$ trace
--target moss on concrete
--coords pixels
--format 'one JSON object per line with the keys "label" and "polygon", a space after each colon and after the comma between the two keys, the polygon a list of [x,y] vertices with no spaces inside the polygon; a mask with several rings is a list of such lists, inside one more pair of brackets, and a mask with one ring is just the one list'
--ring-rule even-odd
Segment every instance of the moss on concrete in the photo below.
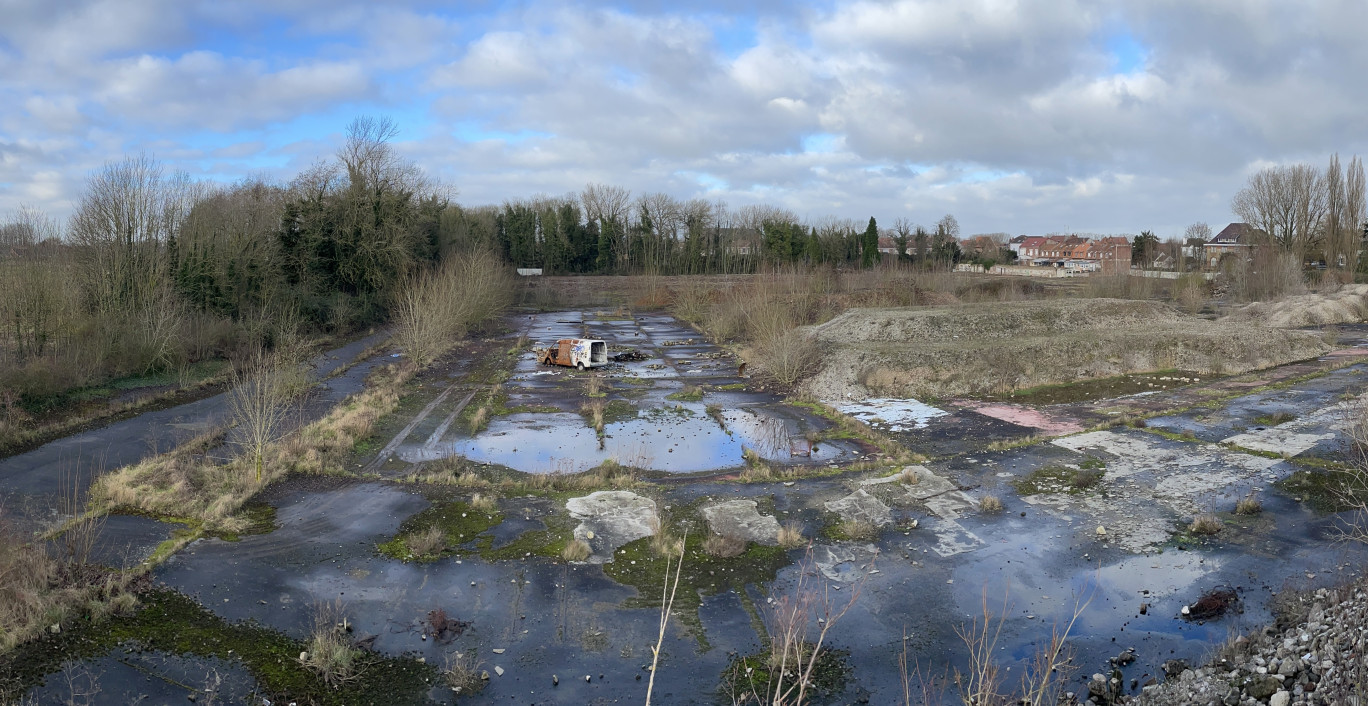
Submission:
{"label": "moss on concrete", "polygon": [[[458,552],[458,546],[475,541],[487,531],[503,522],[503,514],[497,510],[490,512],[478,510],[463,501],[447,501],[437,503],[405,520],[394,538],[376,546],[381,554],[403,561],[432,561]],[[418,556],[409,549],[410,538],[435,526],[440,528],[445,536],[445,544],[439,552]]]}
{"label": "moss on concrete", "polygon": [[266,696],[273,701],[325,704],[426,704],[428,691],[438,679],[437,669],[414,659],[367,655],[365,668],[342,688],[332,689],[298,661],[299,653],[307,648],[305,643],[254,623],[229,623],[186,596],[169,590],[151,590],[140,596],[142,607],[131,615],[92,621],[83,618],[57,635],[47,635],[0,658],[0,693],[22,694],[71,661],[95,659],[122,645],[169,654],[240,662],[251,673]]}

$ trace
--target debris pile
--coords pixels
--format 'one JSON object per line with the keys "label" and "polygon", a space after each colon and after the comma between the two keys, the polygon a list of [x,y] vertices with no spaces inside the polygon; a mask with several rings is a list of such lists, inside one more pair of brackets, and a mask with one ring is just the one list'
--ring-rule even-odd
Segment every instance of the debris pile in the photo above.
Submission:
{"label": "debris pile", "polygon": [[1165,683],[1146,686],[1136,698],[1099,701],[1089,697],[1088,704],[1131,703],[1149,706],[1174,706],[1192,704],[1230,706],[1254,706],[1261,703],[1276,706],[1324,706],[1362,702],[1368,678],[1368,584],[1358,582],[1340,590],[1322,589],[1294,598],[1303,615],[1286,629],[1270,626],[1255,634],[1237,637],[1211,666],[1195,669],[1184,668],[1170,674]]}

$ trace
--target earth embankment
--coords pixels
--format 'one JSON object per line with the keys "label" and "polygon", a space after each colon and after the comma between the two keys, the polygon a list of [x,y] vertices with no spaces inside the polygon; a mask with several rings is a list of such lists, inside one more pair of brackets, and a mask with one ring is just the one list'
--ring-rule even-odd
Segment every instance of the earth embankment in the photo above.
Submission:
{"label": "earth embankment", "polygon": [[820,354],[819,372],[805,383],[808,392],[826,400],[856,399],[871,396],[949,397],[994,395],[1037,386],[1133,373],[1173,369],[1205,374],[1234,374],[1316,357],[1332,349],[1319,332],[1288,330],[1248,320],[1209,320],[1184,314],[1159,302],[1109,299],[1086,299],[958,305],[928,308],[853,309],[828,322],[808,329]]}

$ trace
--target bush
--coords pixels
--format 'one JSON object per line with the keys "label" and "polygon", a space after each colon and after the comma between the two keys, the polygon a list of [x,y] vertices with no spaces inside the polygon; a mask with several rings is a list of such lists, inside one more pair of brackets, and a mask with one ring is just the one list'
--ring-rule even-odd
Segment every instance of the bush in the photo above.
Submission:
{"label": "bush", "polygon": [[435,270],[420,272],[409,277],[402,283],[397,295],[393,315],[396,327],[396,337],[411,359],[421,367],[445,353],[466,330],[499,313],[512,299],[513,283],[505,265],[494,255],[486,253],[471,253],[452,257]]}
{"label": "bush", "polygon": [[978,504],[980,512],[993,514],[1002,512],[1005,507],[1003,501],[995,495],[987,495],[980,499]]}

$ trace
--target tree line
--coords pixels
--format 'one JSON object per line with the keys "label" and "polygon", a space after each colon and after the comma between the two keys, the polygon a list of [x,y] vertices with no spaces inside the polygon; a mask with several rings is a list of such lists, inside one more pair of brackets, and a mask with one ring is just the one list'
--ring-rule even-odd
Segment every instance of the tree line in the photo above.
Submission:
{"label": "tree line", "polygon": [[22,209],[0,227],[0,430],[23,414],[40,413],[69,390],[96,385],[113,378],[179,371],[206,360],[232,358],[256,349],[296,345],[305,337],[347,333],[388,319],[400,287],[416,272],[433,269],[453,254],[460,241],[449,195],[391,148],[396,125],[386,119],[358,118],[349,125],[344,143],[332,159],[319,161],[283,185],[254,179],[227,186],[198,181],[181,172],[171,172],[147,155],[129,156],[92,174],[65,226],[32,209]]}
{"label": "tree line", "polygon": [[[958,226],[953,216],[946,216],[932,231],[899,218],[893,229],[880,229],[873,217],[863,229],[855,221],[829,217],[807,224],[790,210],[762,204],[734,208],[721,201],[681,200],[659,192],[632,196],[630,191],[620,186],[590,184],[577,194],[506,201],[502,204],[478,207],[448,206],[442,217],[444,240],[454,247],[495,250],[516,266],[542,269],[545,274],[726,274],[755,272],[763,266],[793,264],[869,267],[889,257],[930,267],[952,264],[959,259]],[[879,252],[881,236],[897,244],[890,253]]]}

